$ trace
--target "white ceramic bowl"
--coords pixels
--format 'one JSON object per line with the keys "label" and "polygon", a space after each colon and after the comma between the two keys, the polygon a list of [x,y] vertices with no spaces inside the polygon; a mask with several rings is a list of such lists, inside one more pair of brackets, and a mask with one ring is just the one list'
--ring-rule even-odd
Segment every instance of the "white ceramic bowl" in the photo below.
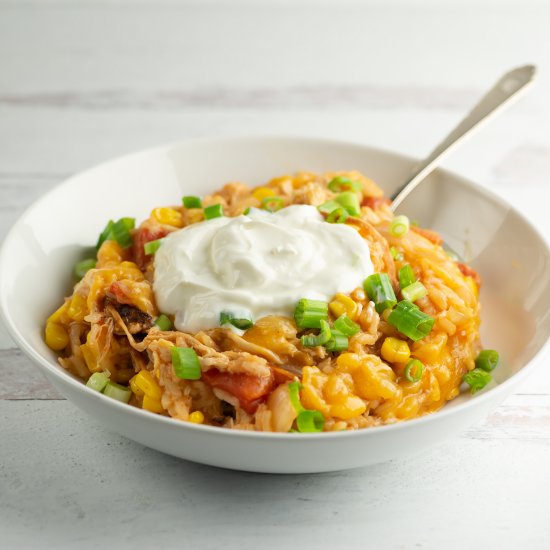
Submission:
{"label": "white ceramic bowl", "polygon": [[130,216],[143,220],[154,206],[177,202],[183,194],[203,195],[234,179],[257,185],[274,176],[304,170],[319,172],[356,169],[376,180],[388,194],[409,173],[414,160],[356,144],[304,138],[251,138],[195,141],[161,147],[115,160],[76,176],[51,191],[27,210],[6,238],[0,256],[0,305],[8,330],[21,348],[60,392],[107,427],[145,445],[185,459],[221,467],[260,472],[285,473],[319,472],[356,467],[405,456],[435,443],[477,421],[506,396],[535,364],[550,334],[550,253],[542,237],[522,216],[502,200],[465,179],[440,169],[405,201],[399,210],[440,232],[447,243],[476,267],[485,282],[481,293],[484,345],[500,351],[503,363],[494,373],[496,384],[474,396],[464,393],[436,414],[398,424],[352,432],[312,434],[276,434],[233,431],[181,422],[125,405],[89,389],[57,365],[56,356],[43,342],[44,321],[71,288],[73,263],[85,256],[84,248],[93,245],[106,219]]}

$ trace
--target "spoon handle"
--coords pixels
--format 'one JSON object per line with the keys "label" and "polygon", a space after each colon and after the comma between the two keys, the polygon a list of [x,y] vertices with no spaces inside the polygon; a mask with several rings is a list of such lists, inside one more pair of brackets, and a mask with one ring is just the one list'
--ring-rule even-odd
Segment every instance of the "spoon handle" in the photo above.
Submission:
{"label": "spoon handle", "polygon": [[470,112],[430,154],[427,158],[423,160],[410,177],[392,196],[392,210],[396,209],[399,205],[420,182],[434,169],[442,158],[484,122],[488,120],[495,114],[512,103],[512,99],[519,97],[519,92],[525,90],[528,84],[532,83],[536,74],[536,66],[528,65],[513,70],[503,75],[497,83],[487,92]]}

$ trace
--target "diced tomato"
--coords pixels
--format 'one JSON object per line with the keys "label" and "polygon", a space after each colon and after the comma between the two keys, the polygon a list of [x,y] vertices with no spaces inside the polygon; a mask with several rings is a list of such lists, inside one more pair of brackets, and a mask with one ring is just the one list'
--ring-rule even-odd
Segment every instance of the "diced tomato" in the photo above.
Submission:
{"label": "diced tomato", "polygon": [[134,235],[133,254],[135,262],[141,269],[144,269],[151,256],[145,254],[144,245],[149,242],[162,238],[167,235],[170,231],[162,227],[150,227],[146,226],[144,227],[140,227]]}
{"label": "diced tomato", "polygon": [[436,232],[432,230],[421,228],[415,225],[411,225],[411,230],[418,234],[422,236],[436,245],[441,245],[443,241],[440,235]]}
{"label": "diced tomato", "polygon": [[269,375],[260,377],[244,373],[234,373],[222,372],[214,368],[202,373],[203,380],[212,386],[225,391],[235,396],[239,401],[240,407],[250,414],[254,413],[260,404],[272,390],[275,385],[274,374],[270,371]]}
{"label": "diced tomato", "polygon": [[366,206],[374,210],[378,208],[384,204],[391,204],[391,200],[389,198],[381,196],[379,197],[369,196],[365,196],[362,201],[361,205]]}
{"label": "diced tomato", "polygon": [[471,277],[479,288],[481,287],[481,278],[479,274],[471,267],[467,264],[458,262],[457,265],[463,275]]}

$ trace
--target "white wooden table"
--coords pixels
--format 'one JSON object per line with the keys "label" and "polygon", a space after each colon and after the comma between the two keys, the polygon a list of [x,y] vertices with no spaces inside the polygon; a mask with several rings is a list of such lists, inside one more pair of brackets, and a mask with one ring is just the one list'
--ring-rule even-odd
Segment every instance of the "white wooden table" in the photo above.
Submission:
{"label": "white wooden table", "polygon": [[[353,139],[422,157],[457,121],[482,91],[506,69],[531,61],[542,69],[538,86],[528,97],[456,152],[445,165],[487,186],[514,203],[550,236],[548,209],[550,174],[550,6],[535,2],[439,3],[304,2],[143,2],[0,1],[0,240],[26,205],[71,173],[122,153],[187,137],[265,133],[305,134]],[[0,326],[0,548],[198,548],[211,549],[302,548],[465,549],[550,548],[550,370],[542,368],[478,426],[410,460],[326,475],[272,476],[229,472],[189,463],[152,451],[105,430],[64,400],[38,374]]]}

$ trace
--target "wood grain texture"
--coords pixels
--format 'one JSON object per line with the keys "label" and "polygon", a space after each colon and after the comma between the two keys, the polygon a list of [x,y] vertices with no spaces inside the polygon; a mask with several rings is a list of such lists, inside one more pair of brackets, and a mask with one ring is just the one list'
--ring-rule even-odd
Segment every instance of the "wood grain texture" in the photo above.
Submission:
{"label": "wood grain texture", "polygon": [[[193,464],[158,453],[106,431],[76,411],[68,402],[0,402],[0,417],[3,428],[3,447],[12,449],[3,458],[0,468],[0,523],[4,546],[13,547],[26,540],[32,548],[96,548],[100,546],[137,549],[156,548],[239,549],[280,548],[291,541],[305,548],[455,549],[528,547],[543,550],[548,541],[546,495],[550,489],[550,477],[540,475],[540,465],[550,461],[550,445],[522,440],[480,441],[458,437],[402,462],[390,462],[363,469],[318,475],[274,476],[232,472]],[[31,533],[39,535],[39,541],[30,539]]]}

